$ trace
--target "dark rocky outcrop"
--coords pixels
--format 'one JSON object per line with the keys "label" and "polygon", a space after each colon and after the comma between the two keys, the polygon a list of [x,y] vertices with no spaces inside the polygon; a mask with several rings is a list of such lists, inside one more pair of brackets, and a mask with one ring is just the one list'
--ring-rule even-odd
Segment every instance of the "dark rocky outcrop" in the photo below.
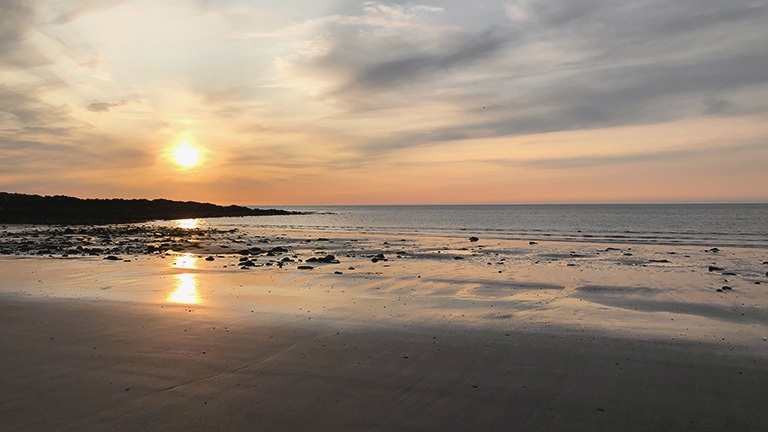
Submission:
{"label": "dark rocky outcrop", "polygon": [[[167,220],[192,218],[253,216],[297,214],[296,212],[274,209],[253,209],[242,206],[221,206],[209,203],[174,201],[163,199],[148,200],[144,199],[83,199],[66,196],[45,196],[0,192],[0,223],[37,224],[69,224],[73,225],[131,223],[155,220]],[[75,233],[71,231],[64,234]]]}

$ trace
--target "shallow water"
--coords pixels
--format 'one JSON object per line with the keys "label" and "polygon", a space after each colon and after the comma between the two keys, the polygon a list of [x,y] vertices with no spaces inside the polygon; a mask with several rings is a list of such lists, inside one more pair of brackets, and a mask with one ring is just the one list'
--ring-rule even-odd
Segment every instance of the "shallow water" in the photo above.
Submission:
{"label": "shallow water", "polygon": [[535,241],[544,240],[578,242],[638,244],[687,245],[718,247],[768,248],[768,204],[618,204],[614,205],[467,205],[433,206],[339,206],[281,207],[290,210],[313,212],[313,214],[282,216],[209,219],[201,220],[202,226],[289,230],[433,235],[446,236],[474,235],[486,238]]}

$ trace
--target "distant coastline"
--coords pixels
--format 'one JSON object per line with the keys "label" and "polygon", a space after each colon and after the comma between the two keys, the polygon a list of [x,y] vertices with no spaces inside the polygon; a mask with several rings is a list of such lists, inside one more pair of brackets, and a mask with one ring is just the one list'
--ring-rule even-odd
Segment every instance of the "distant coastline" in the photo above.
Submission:
{"label": "distant coastline", "polygon": [[48,196],[0,192],[0,223],[25,224],[55,224],[88,225],[147,222],[154,220],[167,220],[193,218],[232,217],[282,215],[301,214],[301,212],[273,209],[252,209],[247,207],[233,205],[227,206],[189,201],[175,201],[163,199],[84,199],[62,195]]}

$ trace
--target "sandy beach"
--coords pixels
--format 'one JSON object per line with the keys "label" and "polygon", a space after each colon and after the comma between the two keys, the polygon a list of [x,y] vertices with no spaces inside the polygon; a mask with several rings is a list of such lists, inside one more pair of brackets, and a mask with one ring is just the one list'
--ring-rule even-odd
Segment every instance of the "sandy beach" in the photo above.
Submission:
{"label": "sandy beach", "polygon": [[[713,251],[691,246],[611,246],[589,243],[526,242],[444,237],[395,238],[379,235],[259,232],[236,236],[225,234],[187,249],[122,254],[109,261],[103,255],[51,256],[11,255],[0,258],[0,329],[3,335],[0,421],[4,431],[95,430],[469,430],[592,431],[596,430],[759,431],[768,429],[763,400],[768,396],[768,303],[765,251],[733,248]],[[112,235],[111,242],[131,245]],[[258,247],[260,251],[246,254],[243,249]]]}

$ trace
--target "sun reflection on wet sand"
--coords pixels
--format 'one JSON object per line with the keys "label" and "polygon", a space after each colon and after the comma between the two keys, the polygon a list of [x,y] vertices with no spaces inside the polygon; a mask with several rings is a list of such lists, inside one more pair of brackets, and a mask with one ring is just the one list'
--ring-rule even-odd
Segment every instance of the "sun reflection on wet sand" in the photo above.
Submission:
{"label": "sun reflection on wet sand", "polygon": [[196,264],[197,258],[193,254],[187,253],[182,255],[177,256],[172,266],[176,268],[191,269],[196,269]]}
{"label": "sun reflection on wet sand", "polygon": [[200,223],[200,219],[181,219],[176,221],[178,228],[185,229],[195,229],[199,228]]}
{"label": "sun reflection on wet sand", "polygon": [[170,294],[168,298],[168,302],[188,304],[195,304],[200,303],[201,299],[197,291],[197,283],[195,274],[185,273],[176,275],[177,289]]}

